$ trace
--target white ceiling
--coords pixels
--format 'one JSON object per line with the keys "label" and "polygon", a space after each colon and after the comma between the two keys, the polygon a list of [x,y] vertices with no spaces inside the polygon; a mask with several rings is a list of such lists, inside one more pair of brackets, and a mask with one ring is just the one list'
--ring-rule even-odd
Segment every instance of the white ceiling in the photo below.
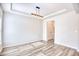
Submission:
{"label": "white ceiling", "polygon": [[[53,13],[63,9],[72,10],[72,4],[70,3],[13,3],[13,9],[27,13],[30,13],[35,12],[35,7],[38,6],[40,7],[40,14],[44,16],[49,15],[51,13]],[[10,3],[8,3],[4,4],[6,3],[2,4],[4,10],[7,11],[5,10],[9,11],[10,7]]]}

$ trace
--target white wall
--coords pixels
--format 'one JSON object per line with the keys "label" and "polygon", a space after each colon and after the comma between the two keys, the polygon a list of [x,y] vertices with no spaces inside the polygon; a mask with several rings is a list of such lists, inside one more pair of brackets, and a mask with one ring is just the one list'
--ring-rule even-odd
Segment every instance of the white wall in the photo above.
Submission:
{"label": "white wall", "polygon": [[[56,20],[55,21],[55,43],[59,44],[73,48],[79,50],[79,14],[76,14],[75,11],[72,11],[62,14],[59,15],[46,20],[46,21],[43,22],[46,23],[48,21]],[[45,40],[48,38],[45,38],[46,36],[47,35],[43,36],[45,39]],[[50,20],[50,19],[51,19],[52,20]],[[44,25],[45,25],[46,24],[44,24]]]}
{"label": "white wall", "polygon": [[2,16],[3,12],[1,8],[1,4],[0,7],[0,52],[1,52],[3,47],[2,46]]}
{"label": "white wall", "polygon": [[1,37],[1,30],[2,18],[2,14],[1,5],[0,7],[0,46],[1,44],[1,40],[2,42]]}
{"label": "white wall", "polygon": [[4,14],[4,31],[3,35],[4,33],[4,37],[3,41],[4,47],[8,47],[18,45],[27,43],[36,41],[41,40],[42,40],[42,21],[41,20],[29,17],[23,16],[18,15],[6,12]]}
{"label": "white wall", "polygon": [[55,23],[56,27],[54,28],[56,28],[55,33],[55,43],[61,44],[72,48],[78,49],[78,45],[79,37],[78,38],[79,34],[78,36],[79,32],[79,18],[77,14],[73,11],[66,13],[59,16],[56,16],[55,19]]}

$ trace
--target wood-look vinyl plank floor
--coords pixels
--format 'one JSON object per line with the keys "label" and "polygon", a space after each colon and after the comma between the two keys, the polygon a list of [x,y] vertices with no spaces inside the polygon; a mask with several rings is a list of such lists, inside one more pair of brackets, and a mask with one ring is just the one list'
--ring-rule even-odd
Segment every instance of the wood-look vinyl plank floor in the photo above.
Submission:
{"label": "wood-look vinyl plank floor", "polygon": [[12,47],[8,47],[4,48],[1,54],[0,55],[3,56],[79,56],[79,52],[78,52],[74,49],[60,45],[56,44],[52,44],[52,42],[49,42],[45,43],[47,42],[37,41],[39,42],[35,42],[28,44],[21,45]]}

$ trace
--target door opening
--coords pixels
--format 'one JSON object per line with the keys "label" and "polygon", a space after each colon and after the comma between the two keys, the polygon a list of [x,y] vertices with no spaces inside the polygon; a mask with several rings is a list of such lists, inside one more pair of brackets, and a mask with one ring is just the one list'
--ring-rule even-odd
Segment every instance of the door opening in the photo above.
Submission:
{"label": "door opening", "polygon": [[55,26],[55,21],[48,21],[47,24],[47,42],[49,43],[53,43],[54,45],[55,35],[55,28],[54,24]]}

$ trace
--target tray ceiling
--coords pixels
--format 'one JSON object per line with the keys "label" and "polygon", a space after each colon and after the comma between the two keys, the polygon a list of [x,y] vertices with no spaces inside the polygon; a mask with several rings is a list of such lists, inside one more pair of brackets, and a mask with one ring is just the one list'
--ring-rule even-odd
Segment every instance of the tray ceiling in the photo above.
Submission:
{"label": "tray ceiling", "polygon": [[[72,9],[72,4],[70,3],[13,3],[13,9],[17,10],[22,12],[29,13],[35,12],[35,7],[38,6],[40,7],[40,14],[44,16],[45,16],[58,11],[63,9],[72,10],[73,8]],[[2,4],[4,11],[10,11],[10,5],[12,4],[8,3],[4,3]]]}

